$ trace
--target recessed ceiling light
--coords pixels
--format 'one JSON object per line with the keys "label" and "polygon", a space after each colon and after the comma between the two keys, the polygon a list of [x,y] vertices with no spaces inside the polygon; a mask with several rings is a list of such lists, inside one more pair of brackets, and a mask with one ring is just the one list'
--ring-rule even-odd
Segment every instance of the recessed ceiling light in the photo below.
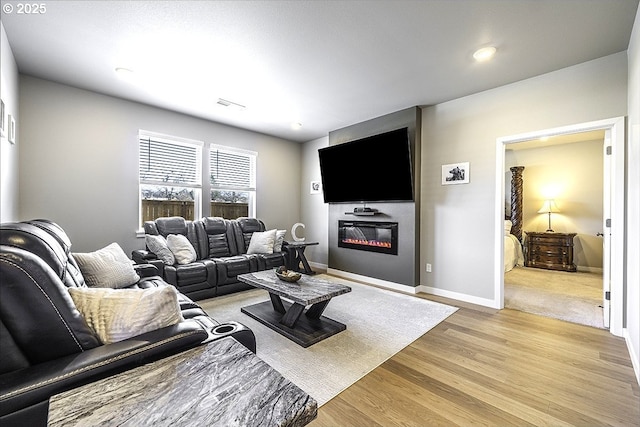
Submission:
{"label": "recessed ceiling light", "polygon": [[486,61],[492,58],[495,54],[497,50],[494,46],[489,46],[487,47],[481,48],[474,52],[473,56],[475,60],[481,62]]}
{"label": "recessed ceiling light", "polygon": [[302,123],[298,122],[295,122],[291,123],[291,128],[294,130],[298,130],[302,128]]}

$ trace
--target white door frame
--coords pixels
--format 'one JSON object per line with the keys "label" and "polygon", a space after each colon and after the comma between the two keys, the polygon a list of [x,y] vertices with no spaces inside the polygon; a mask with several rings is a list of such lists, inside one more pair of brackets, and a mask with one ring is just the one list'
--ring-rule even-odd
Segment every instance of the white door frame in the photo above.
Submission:
{"label": "white door frame", "polygon": [[525,133],[498,138],[496,144],[496,166],[495,232],[494,299],[494,308],[504,309],[504,249],[503,226],[505,207],[505,149],[507,144],[516,143],[548,136],[576,133],[597,130],[605,130],[605,144],[609,138],[612,149],[610,182],[611,186],[611,225],[610,229],[611,239],[611,269],[610,332],[617,336],[623,336],[623,311],[624,297],[623,275],[625,264],[624,240],[625,234],[624,198],[625,184],[624,178],[625,136],[625,117],[614,118]]}

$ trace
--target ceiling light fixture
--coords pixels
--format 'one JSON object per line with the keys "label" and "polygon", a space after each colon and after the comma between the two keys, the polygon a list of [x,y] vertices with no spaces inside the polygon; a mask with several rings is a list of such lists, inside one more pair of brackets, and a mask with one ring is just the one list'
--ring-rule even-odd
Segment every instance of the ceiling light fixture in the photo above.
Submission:
{"label": "ceiling light fixture", "polygon": [[488,60],[492,58],[495,54],[497,50],[494,46],[486,46],[488,47],[481,48],[474,52],[473,56],[475,60],[479,62],[483,62]]}
{"label": "ceiling light fixture", "polygon": [[246,109],[246,106],[227,100],[220,98],[219,98],[217,102],[217,104],[230,109],[230,110],[237,111],[242,111]]}

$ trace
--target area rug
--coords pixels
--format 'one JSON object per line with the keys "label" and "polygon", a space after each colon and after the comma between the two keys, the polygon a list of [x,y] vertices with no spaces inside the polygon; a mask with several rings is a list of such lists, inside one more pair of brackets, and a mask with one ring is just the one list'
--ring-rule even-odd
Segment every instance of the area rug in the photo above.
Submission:
{"label": "area rug", "polygon": [[604,328],[602,302],[602,274],[579,272],[564,272],[521,267],[517,267],[505,274],[504,279],[505,284],[504,293],[505,308],[508,308],[598,328]]}
{"label": "area rug", "polygon": [[347,329],[305,349],[240,312],[240,307],[269,300],[268,292],[257,289],[201,301],[198,302],[210,316],[221,322],[232,320],[245,324],[255,332],[257,343],[257,355],[314,398],[319,406],[325,403],[455,312],[457,308],[412,296],[373,287],[330,276],[324,276],[351,287],[352,292],[333,298],[325,310],[324,315],[347,325]]}

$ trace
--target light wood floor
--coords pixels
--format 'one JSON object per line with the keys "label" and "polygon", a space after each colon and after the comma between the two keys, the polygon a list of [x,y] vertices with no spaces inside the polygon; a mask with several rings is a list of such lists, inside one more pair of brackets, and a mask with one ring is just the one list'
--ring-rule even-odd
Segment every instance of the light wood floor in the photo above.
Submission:
{"label": "light wood floor", "polygon": [[319,409],[317,418],[310,427],[339,426],[436,426],[441,425],[548,426],[640,426],[640,394],[624,340],[612,335],[607,331],[508,309],[498,311],[431,296],[422,297],[461,307],[457,312]]}

